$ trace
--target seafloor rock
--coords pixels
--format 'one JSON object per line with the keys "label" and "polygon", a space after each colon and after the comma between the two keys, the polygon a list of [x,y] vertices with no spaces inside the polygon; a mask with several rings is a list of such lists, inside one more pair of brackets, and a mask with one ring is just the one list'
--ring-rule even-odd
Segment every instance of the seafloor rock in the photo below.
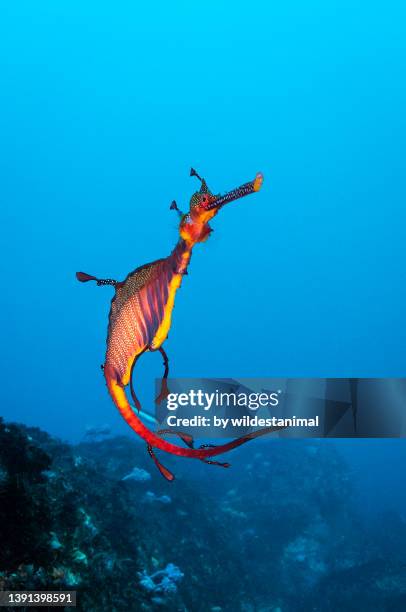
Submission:
{"label": "seafloor rock", "polygon": [[[275,440],[249,445],[229,455],[233,467],[227,470],[193,461],[164,456],[166,465],[177,474],[174,484],[164,480],[149,459],[144,446],[125,436],[67,445],[37,429],[0,423],[0,589],[75,589],[78,593],[78,608],[88,612],[152,610],[246,612],[280,612],[346,610],[406,610],[405,561],[404,543],[406,536],[404,521],[398,517],[387,518],[385,533],[366,527],[351,506],[352,489],[346,466],[332,446],[326,443]],[[135,470],[136,478],[125,478]]]}

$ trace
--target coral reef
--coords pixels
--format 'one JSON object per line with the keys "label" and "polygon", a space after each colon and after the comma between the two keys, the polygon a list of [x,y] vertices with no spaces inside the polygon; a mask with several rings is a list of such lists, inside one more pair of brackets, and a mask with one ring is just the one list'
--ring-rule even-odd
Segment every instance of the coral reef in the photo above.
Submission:
{"label": "coral reef", "polygon": [[135,482],[143,482],[147,481],[151,479],[151,477],[150,473],[143,469],[138,468],[134,467],[131,472],[122,478],[123,481],[131,480]]}
{"label": "coral reef", "polygon": [[171,497],[167,495],[163,495],[159,496],[155,494],[155,493],[151,491],[147,491],[144,496],[143,495],[142,501],[146,503],[157,503],[168,504],[172,503],[172,501]]}
{"label": "coral reef", "polygon": [[171,563],[169,563],[163,570],[159,570],[149,575],[144,571],[138,573],[140,587],[153,594],[152,602],[157,603],[164,604],[164,597],[157,597],[158,594],[164,596],[169,594],[173,594],[177,592],[177,583],[183,579],[184,575],[178,567]]}
{"label": "coral reef", "polygon": [[75,589],[78,594],[78,609],[94,612],[175,610],[181,612],[278,612],[352,610],[406,610],[405,562],[406,522],[396,514],[384,518],[385,530],[366,526],[351,504],[352,488],[347,467],[330,443],[274,440],[246,447],[233,455],[233,468],[226,471],[197,462],[167,458],[168,467],[176,466],[177,481],[170,485],[152,467],[139,443],[127,437],[92,438],[77,445],[66,444],[37,429],[0,422],[0,589]]}

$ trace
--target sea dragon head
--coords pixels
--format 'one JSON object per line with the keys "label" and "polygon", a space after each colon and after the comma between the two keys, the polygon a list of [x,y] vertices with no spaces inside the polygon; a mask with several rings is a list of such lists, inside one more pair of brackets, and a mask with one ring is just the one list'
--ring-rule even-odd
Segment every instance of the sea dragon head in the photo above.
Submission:
{"label": "sea dragon head", "polygon": [[[200,177],[196,171],[192,168],[190,172],[190,176],[196,176],[201,182],[201,186],[200,190],[194,193],[190,200],[190,209],[188,213],[184,214],[180,213],[181,219],[179,230],[181,236],[191,247],[198,242],[204,242],[209,236],[212,230],[209,224],[209,222],[225,204],[260,190],[263,180],[262,173],[258,173],[253,181],[244,184],[237,188],[222,195],[219,194],[215,195],[209,189],[205,180]],[[172,202],[171,208],[178,210],[176,202]]]}

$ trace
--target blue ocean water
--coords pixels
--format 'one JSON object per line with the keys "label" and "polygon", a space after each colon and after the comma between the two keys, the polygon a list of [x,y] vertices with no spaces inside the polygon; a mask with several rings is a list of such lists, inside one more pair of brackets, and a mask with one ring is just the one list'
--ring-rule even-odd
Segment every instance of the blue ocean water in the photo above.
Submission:
{"label": "blue ocean water", "polygon": [[[98,366],[103,361],[110,290],[78,285],[73,274],[78,268],[100,276],[124,277],[131,269],[169,253],[177,238],[177,217],[167,209],[174,198],[184,207],[197,184],[187,174],[194,165],[215,191],[224,191],[251,179],[259,169],[266,176],[262,193],[221,211],[209,242],[195,249],[189,276],[177,298],[172,329],[167,346],[174,376],[395,376],[404,374],[405,225],[405,81],[401,77],[405,63],[404,10],[401,3],[289,2],[277,7],[263,1],[250,4],[208,2],[199,7],[181,3],[143,4],[43,2],[3,5],[0,29],[2,214],[4,339],[3,402],[5,417],[36,423],[69,438],[79,435],[86,420],[116,421]],[[140,373],[147,385],[162,367],[153,355]]]}
{"label": "blue ocean water", "polygon": [[[211,240],[195,249],[189,273],[177,297],[172,328],[166,346],[173,376],[210,377],[299,376],[403,376],[405,372],[405,230],[406,48],[404,3],[323,1],[166,3],[39,2],[4,3],[0,10],[0,131],[3,353],[1,357],[3,418],[39,427],[70,441],[81,439],[87,426],[107,423],[117,432],[127,432],[107,393],[99,364],[103,363],[111,289],[78,284],[74,275],[78,269],[103,277],[123,278],[132,268],[168,254],[177,240],[177,218],[168,208],[174,197],[184,209],[197,183],[188,175],[191,164],[203,175],[214,192],[224,192],[264,172],[263,191],[224,209],[215,220]],[[372,499],[378,487],[381,506],[404,507],[404,496],[395,494],[404,484],[405,447],[402,441],[336,443],[359,478],[361,497]],[[161,359],[149,354],[137,369],[137,387],[144,398],[152,397],[154,378],[161,373]],[[371,464],[379,473],[378,483],[371,476]]]}

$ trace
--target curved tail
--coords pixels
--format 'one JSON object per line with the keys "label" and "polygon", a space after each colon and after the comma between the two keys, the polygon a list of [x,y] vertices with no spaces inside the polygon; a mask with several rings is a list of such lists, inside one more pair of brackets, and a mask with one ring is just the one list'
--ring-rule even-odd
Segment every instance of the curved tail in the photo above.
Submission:
{"label": "curved tail", "polygon": [[[127,423],[133,430],[137,434],[146,441],[150,453],[161,472],[168,480],[173,480],[173,475],[160,465],[152,452],[152,448],[159,449],[174,455],[179,456],[197,459],[204,461],[210,458],[227,452],[251,440],[274,432],[284,428],[283,426],[268,427],[252,432],[230,442],[216,446],[208,446],[194,449],[189,447],[185,448],[169,442],[147,428],[138,416],[134,412],[127,398],[123,385],[118,382],[116,377],[109,366],[106,364],[104,372],[108,389],[114,402],[122,416]],[[230,464],[220,464],[224,467],[228,467]]]}

